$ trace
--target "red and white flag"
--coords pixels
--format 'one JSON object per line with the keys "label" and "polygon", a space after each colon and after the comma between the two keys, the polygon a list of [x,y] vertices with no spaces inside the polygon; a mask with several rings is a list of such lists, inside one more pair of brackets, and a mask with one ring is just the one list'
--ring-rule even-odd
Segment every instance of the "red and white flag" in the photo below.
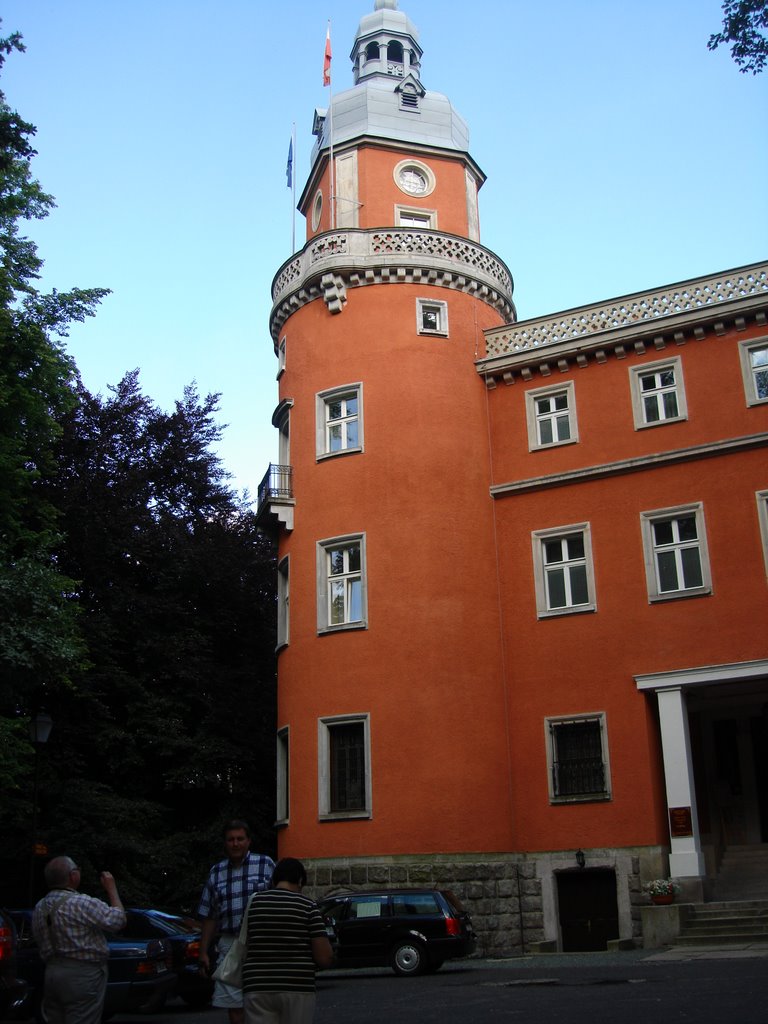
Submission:
{"label": "red and white flag", "polygon": [[327,30],[324,58],[323,71],[323,86],[330,86],[331,82],[331,61],[332,59],[330,33],[330,24]]}

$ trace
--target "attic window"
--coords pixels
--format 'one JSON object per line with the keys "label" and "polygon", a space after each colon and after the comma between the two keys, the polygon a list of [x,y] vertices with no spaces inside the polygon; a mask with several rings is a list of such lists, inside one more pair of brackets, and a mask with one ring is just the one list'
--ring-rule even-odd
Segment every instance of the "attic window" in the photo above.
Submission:
{"label": "attic window", "polygon": [[401,109],[415,110],[419,110],[419,97],[417,92],[413,87],[407,86],[401,91],[400,103]]}

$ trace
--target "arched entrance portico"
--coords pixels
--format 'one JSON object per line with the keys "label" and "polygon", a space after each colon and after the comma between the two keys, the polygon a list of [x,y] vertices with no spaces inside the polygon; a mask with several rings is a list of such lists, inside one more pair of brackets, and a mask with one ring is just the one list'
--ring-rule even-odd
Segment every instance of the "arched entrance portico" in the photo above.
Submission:
{"label": "arched entrance portico", "polygon": [[702,890],[704,879],[715,875],[722,854],[727,845],[760,843],[768,841],[768,660],[699,667],[634,677],[639,690],[657,694],[670,834],[670,875],[680,879],[698,880]]}

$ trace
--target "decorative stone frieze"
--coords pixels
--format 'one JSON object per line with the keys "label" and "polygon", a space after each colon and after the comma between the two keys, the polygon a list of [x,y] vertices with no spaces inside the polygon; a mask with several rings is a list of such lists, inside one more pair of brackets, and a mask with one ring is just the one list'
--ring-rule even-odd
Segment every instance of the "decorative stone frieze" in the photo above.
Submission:
{"label": "decorative stone frieze", "polygon": [[348,298],[348,290],[370,285],[401,283],[427,284],[468,293],[483,300],[508,321],[515,320],[512,277],[506,265],[489,250],[462,237],[429,230],[372,230],[351,229],[329,232],[313,237],[302,250],[283,265],[273,280],[272,295],[271,332],[276,343],[286,319],[301,306],[322,296],[332,313],[341,313]]}
{"label": "decorative stone frieze", "polygon": [[487,351],[488,357],[504,355],[580,339],[609,330],[636,325],[657,319],[768,293],[768,265],[763,264],[745,268],[723,275],[699,279],[659,290],[636,294],[610,303],[587,306],[562,314],[535,319],[486,332]]}

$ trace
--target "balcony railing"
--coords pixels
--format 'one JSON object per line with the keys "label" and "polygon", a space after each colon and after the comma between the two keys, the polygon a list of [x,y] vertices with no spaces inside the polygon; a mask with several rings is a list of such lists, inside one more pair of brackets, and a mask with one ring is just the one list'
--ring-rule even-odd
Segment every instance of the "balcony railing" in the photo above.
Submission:
{"label": "balcony railing", "polygon": [[291,465],[270,464],[268,469],[258,488],[257,497],[257,518],[266,518],[273,509],[269,506],[282,505],[293,505],[293,492],[292,477],[293,469]]}

